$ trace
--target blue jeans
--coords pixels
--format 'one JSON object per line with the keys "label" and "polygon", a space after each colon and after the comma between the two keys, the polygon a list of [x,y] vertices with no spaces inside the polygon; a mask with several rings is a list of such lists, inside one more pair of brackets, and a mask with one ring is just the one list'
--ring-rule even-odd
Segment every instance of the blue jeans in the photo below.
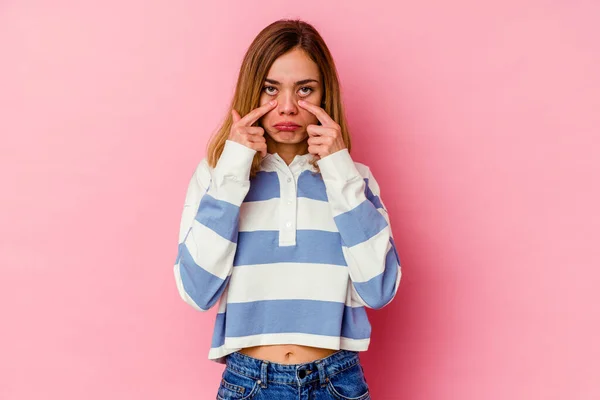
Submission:
{"label": "blue jeans", "polygon": [[370,400],[369,390],[359,358],[358,352],[346,350],[340,350],[327,357],[302,364],[281,364],[254,358],[238,352],[231,353],[226,359],[226,366],[224,370],[216,398],[220,400],[292,400],[323,400],[327,399],[348,400]]}

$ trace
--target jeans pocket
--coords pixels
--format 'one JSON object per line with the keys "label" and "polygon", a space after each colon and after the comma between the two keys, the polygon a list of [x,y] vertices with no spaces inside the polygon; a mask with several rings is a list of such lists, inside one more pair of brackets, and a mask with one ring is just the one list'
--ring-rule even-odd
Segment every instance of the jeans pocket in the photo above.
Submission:
{"label": "jeans pocket", "polygon": [[362,367],[359,362],[358,363],[329,377],[328,390],[335,399],[342,400],[369,400],[370,398],[369,388],[364,375]]}
{"label": "jeans pocket", "polygon": [[221,400],[248,400],[253,398],[260,389],[260,385],[258,384],[258,380],[238,373],[227,368],[223,372],[216,399]]}

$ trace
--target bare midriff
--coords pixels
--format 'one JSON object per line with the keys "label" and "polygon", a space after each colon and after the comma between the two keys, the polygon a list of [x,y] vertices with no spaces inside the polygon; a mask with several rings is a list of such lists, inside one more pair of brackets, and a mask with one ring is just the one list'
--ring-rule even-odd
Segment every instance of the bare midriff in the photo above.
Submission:
{"label": "bare midriff", "polygon": [[254,358],[265,360],[276,363],[285,364],[296,364],[309,362],[326,357],[336,352],[337,350],[300,345],[290,344],[284,344],[282,345],[265,345],[242,348],[239,352]]}

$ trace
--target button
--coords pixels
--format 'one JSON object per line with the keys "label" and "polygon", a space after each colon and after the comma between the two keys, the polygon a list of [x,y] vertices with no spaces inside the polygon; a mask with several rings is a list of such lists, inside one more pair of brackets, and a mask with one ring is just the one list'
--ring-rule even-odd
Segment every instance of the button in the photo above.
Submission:
{"label": "button", "polygon": [[298,373],[300,379],[303,379],[306,375],[306,371],[304,370],[299,370]]}
{"label": "button", "polygon": [[287,222],[286,223],[286,227],[290,228],[292,225],[293,224],[289,221]]}
{"label": "button", "polygon": [[287,182],[291,182],[292,179],[289,177],[287,178]]}
{"label": "button", "polygon": [[294,202],[292,200],[288,200],[287,203],[288,204],[290,205]]}
{"label": "button", "polygon": [[234,181],[238,181],[238,177],[236,176],[232,176],[232,180]]}

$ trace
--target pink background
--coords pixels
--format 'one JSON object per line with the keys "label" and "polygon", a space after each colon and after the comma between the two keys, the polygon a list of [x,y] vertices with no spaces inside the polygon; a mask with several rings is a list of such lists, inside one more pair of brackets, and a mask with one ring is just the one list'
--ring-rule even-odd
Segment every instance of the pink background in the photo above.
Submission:
{"label": "pink background", "polygon": [[0,1],[0,183],[0,399],[213,399],[223,367],[207,360],[215,310],[198,314],[178,297],[172,271],[176,254],[178,226],[187,184],[209,137],[227,111],[241,59],[252,39],[264,26],[281,17],[300,17],[314,24],[329,45],[338,66],[354,140],[353,159],[370,165],[382,188],[403,265],[403,278],[397,298],[387,308],[369,313],[373,327],[371,348],[361,356],[374,399],[503,399],[600,399],[599,219],[600,129],[600,4],[596,1],[346,1],[258,2],[159,1]]}

